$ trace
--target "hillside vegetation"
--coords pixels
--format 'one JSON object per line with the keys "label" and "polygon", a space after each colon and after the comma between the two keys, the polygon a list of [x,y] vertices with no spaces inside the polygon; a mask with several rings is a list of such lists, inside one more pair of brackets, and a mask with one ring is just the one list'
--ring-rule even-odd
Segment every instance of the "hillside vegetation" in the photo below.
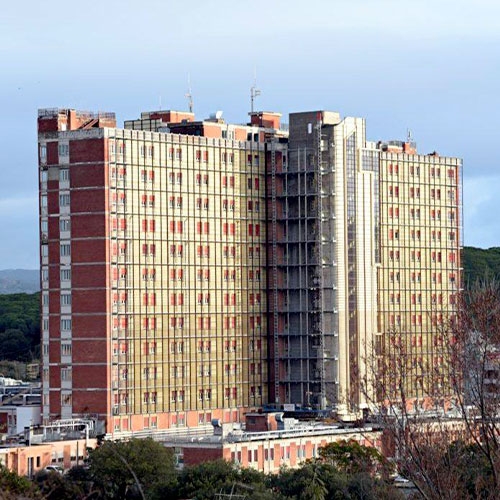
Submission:
{"label": "hillside vegetation", "polygon": [[488,249],[484,249],[472,247],[464,247],[463,257],[464,277],[464,286],[469,287],[478,281],[500,279],[500,247],[493,247]]}
{"label": "hillside vegetation", "polygon": [[0,295],[0,360],[30,361],[39,358],[40,330],[40,314],[39,293],[29,294],[18,294]]}

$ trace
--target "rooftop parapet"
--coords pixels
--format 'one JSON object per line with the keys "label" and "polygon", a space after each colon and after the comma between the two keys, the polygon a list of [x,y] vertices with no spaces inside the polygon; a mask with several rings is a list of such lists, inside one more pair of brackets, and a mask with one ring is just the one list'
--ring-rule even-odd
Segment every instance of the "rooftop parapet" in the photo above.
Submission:
{"label": "rooftop parapet", "polygon": [[63,108],[46,108],[38,110],[38,133],[72,130],[96,128],[109,127],[116,127],[116,117],[115,113],[109,112],[95,112],[78,110]]}

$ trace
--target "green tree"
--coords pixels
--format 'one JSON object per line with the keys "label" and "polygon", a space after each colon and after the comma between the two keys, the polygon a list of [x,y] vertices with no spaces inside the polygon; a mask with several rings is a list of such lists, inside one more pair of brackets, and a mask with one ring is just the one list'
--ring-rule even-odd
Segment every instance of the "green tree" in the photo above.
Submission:
{"label": "green tree", "polygon": [[54,471],[47,472],[49,471],[42,470],[35,475],[35,484],[37,484],[43,498],[47,500],[79,500],[85,498],[85,491],[80,484],[74,481],[68,476],[64,476]]}
{"label": "green tree", "polygon": [[488,249],[484,249],[472,247],[464,247],[463,251],[464,271],[464,281],[467,288],[469,288],[480,280],[491,280],[500,279],[500,247],[493,247]]}
{"label": "green tree", "polygon": [[34,499],[41,498],[40,493],[34,484],[26,478],[22,477],[0,465],[0,500],[11,500],[23,498],[28,499]]}
{"label": "green tree", "polygon": [[216,460],[185,468],[180,474],[176,496],[169,496],[168,499],[179,498],[193,498],[197,500],[212,500],[219,493],[231,494],[244,494],[247,500],[278,500],[285,499],[280,494],[272,490],[272,486],[268,481],[266,475],[258,471],[248,468],[239,469],[232,464],[224,460]]}
{"label": "green tree", "polygon": [[222,489],[230,489],[232,485],[237,478],[236,472],[232,464],[224,460],[217,460],[199,464],[199,465],[184,468],[179,477],[179,491],[178,489],[179,498],[194,498],[197,500],[211,499]]}
{"label": "green tree", "polygon": [[150,439],[133,439],[127,442],[113,442],[107,441],[89,453],[90,477],[93,482],[93,488],[99,490],[101,498],[154,498],[158,489],[174,489],[176,478],[173,451]]}
{"label": "green tree", "polygon": [[391,467],[387,460],[376,448],[363,446],[354,440],[344,440],[336,442],[330,443],[319,450],[320,460],[333,466],[339,471],[350,475],[361,473],[366,473],[372,476],[376,474],[386,477],[389,475]]}
{"label": "green tree", "polygon": [[295,469],[283,468],[278,474],[270,478],[270,484],[273,490],[280,493],[285,498],[300,500],[333,500],[348,499],[349,496],[347,488],[348,484],[347,476],[341,473],[329,464],[323,463],[316,461],[311,461],[304,464],[299,468]]}
{"label": "green tree", "polygon": [[[0,360],[5,359],[22,361],[31,360],[33,352],[39,356],[40,334],[40,293],[33,294],[12,294],[0,295],[0,335],[9,332],[7,339],[10,345],[4,348],[0,352]],[[0,344],[3,345],[5,336]],[[15,342],[17,336],[19,342]]]}
{"label": "green tree", "polygon": [[32,359],[31,348],[29,340],[27,339],[22,331],[15,329],[9,329],[4,332],[0,333],[0,359],[8,360],[12,361],[16,360],[23,361],[28,361]]}
{"label": "green tree", "polygon": [[321,477],[318,465],[312,465],[313,469],[313,474],[310,482],[308,483],[303,492],[304,498],[311,500],[325,500],[328,493],[328,489],[325,484],[325,481]]}

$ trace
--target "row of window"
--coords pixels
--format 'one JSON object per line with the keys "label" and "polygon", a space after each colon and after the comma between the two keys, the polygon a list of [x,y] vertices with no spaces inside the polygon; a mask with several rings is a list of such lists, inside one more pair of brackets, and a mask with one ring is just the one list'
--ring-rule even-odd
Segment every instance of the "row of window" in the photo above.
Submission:
{"label": "row of window", "polygon": [[[68,157],[69,155],[69,144],[65,144],[59,143],[58,146],[58,155],[61,157]],[[42,163],[46,163],[47,159],[47,148],[46,144],[41,144],[39,148],[39,152],[40,162]]]}
{"label": "row of window", "polygon": [[[390,314],[389,317],[389,326],[402,326],[401,315],[394,315]],[[434,326],[443,324],[443,313],[437,314],[431,314],[430,316],[431,322]],[[410,317],[412,327],[413,326],[422,326],[422,314],[415,314]]]}
{"label": "row of window", "polygon": [[[237,316],[223,316],[223,330],[236,329],[239,322]],[[212,327],[212,318],[209,316],[199,316],[197,319],[197,326],[199,330],[210,330]],[[175,328],[182,329],[185,325],[185,318],[182,316],[170,316],[169,321],[170,328],[177,329]],[[157,317],[148,317],[143,318],[142,325],[143,329],[154,330],[158,327]],[[113,317],[113,329],[123,328],[124,329],[128,327],[128,318],[123,316],[121,317]],[[250,316],[248,319],[248,324],[250,329],[260,328],[262,324],[262,316]],[[64,320],[69,322],[69,329],[71,329],[71,320]],[[126,293],[124,296],[124,300],[126,300]],[[259,296],[260,301],[260,293]]]}
{"label": "row of window", "polygon": [[[183,365],[175,365],[170,368],[171,377],[174,379],[183,379],[186,377],[187,367]],[[210,377],[212,373],[212,365],[200,363],[197,367],[197,372],[199,377]],[[235,376],[238,372],[238,364],[224,364],[224,374],[227,376]],[[261,372],[261,363],[251,363],[249,366],[249,374],[254,375]],[[210,352],[210,346],[205,345],[201,340],[200,342],[198,352]],[[150,368],[143,368],[143,377],[147,379],[149,376]],[[154,368],[154,378],[156,378],[156,368]]]}
{"label": "row of window", "polygon": [[[390,228],[388,231],[388,240],[396,240],[400,239],[400,233],[399,229]],[[418,229],[417,230],[411,229],[409,235],[412,240],[421,240],[422,231]],[[432,241],[437,241],[437,240],[441,241],[441,231],[431,230],[431,237]],[[449,231],[448,234],[449,241],[456,241],[456,235],[455,231]]]}
{"label": "row of window", "polygon": [[[411,273],[411,283],[421,283],[421,271],[415,271]],[[400,272],[389,272],[389,278],[391,282],[400,282]],[[449,273],[449,283],[451,284],[456,282],[456,277],[455,273]],[[432,277],[438,279],[438,283],[441,283],[441,273],[437,274],[433,273]]]}
{"label": "row of window", "polygon": [[[112,267],[112,280],[125,279],[127,276],[127,267],[120,268]],[[183,269],[171,269],[169,275],[171,281],[183,281],[184,276]],[[142,270],[142,279],[145,281],[156,279],[156,270],[153,268],[146,268]],[[197,281],[208,281],[210,278],[210,269],[203,270],[197,269]],[[210,253],[210,247],[199,245],[197,248],[197,256],[209,258]],[[248,270],[248,277],[249,281],[260,281],[261,277],[261,270]],[[236,277],[236,270],[223,270],[223,277],[224,281],[234,281]],[[170,245],[170,256],[183,256],[183,251],[182,246]],[[224,246],[223,251],[223,256],[227,258],[230,257],[234,258],[236,253],[235,247]],[[67,281],[71,280],[71,268],[62,268],[60,272],[61,276],[61,281]],[[156,249],[156,245],[143,244],[143,254],[149,253],[151,255],[155,255]],[[120,254],[125,253],[126,249],[126,245],[119,245]],[[114,256],[118,250],[118,246],[113,245],[112,250]],[[260,254],[260,247],[255,247],[255,253],[259,258]],[[251,259],[254,255],[254,248],[249,248]]]}
{"label": "row of window", "polygon": [[[389,218],[394,219],[392,218],[398,219],[400,215],[399,207],[388,207],[388,214]],[[421,216],[421,210],[418,208],[411,208],[409,212],[410,218],[412,220],[420,220]],[[441,209],[430,209],[429,213],[431,220],[441,220]],[[450,220],[454,220],[454,212],[448,212],[448,217]]]}
{"label": "row of window", "polygon": [[[389,197],[399,198],[400,190],[398,185],[388,185],[388,193]],[[441,200],[441,188],[430,188],[429,195],[431,200]],[[409,198],[412,199],[421,197],[421,187],[409,187]],[[455,189],[449,189],[447,192],[448,199],[450,202],[454,202],[456,198],[456,193]]]}
{"label": "row of window", "polygon": [[[433,293],[431,296],[431,304],[438,304],[443,305],[443,296],[440,292],[439,294]],[[411,293],[411,304],[414,305],[418,304],[422,304],[422,293]],[[397,294],[390,294],[390,304],[401,304],[401,296],[398,292]],[[450,304],[452,304],[456,301],[454,295],[450,295]]]}
{"label": "row of window", "polygon": [[[389,163],[387,166],[387,174],[392,175],[399,176],[399,164],[393,164]],[[432,178],[436,177],[437,178],[441,177],[441,167],[430,167],[429,171]],[[410,175],[420,176],[420,166],[409,165],[409,171]],[[447,175],[449,179],[456,179],[456,169],[450,167],[447,171]]]}
{"label": "row of window", "polygon": [[[60,345],[60,350],[61,356],[71,356],[72,352],[72,344],[67,342],[62,342]],[[44,343],[42,348],[43,350],[43,355],[46,356],[49,354],[49,345],[48,343]]]}
{"label": "row of window", "polygon": [[[152,292],[143,293],[142,300],[142,306],[157,306],[156,293]],[[112,300],[115,306],[119,301],[122,304],[126,304],[127,300],[127,292],[114,292]],[[183,294],[170,294],[170,305],[184,305],[184,298]],[[198,293],[197,298],[198,305],[210,305],[210,293]],[[225,306],[236,305],[236,294],[223,294],[223,302]],[[249,293],[249,305],[261,305],[261,294]],[[61,294],[61,305],[71,305],[71,294]],[[48,294],[43,294],[43,304],[44,306],[48,305]],[[182,269],[177,271],[182,274]]]}
{"label": "row of window", "polygon": [[[185,221],[181,221],[170,220],[168,225],[170,234],[184,234]],[[113,231],[117,231],[119,227],[120,231],[125,231],[127,227],[127,220],[124,218],[111,218],[111,227]],[[143,219],[141,222],[141,228],[142,232],[156,232],[156,219]],[[196,221],[196,234],[210,234],[210,223],[207,221]],[[236,224],[223,222],[222,225],[222,235],[236,235]],[[260,236],[260,224],[248,224],[248,236]],[[71,253],[63,254],[61,249],[61,255],[69,255]]]}
{"label": "row of window", "polygon": [[[275,457],[275,453],[274,444],[268,448],[264,447],[262,458],[265,462],[270,461],[274,461]],[[247,459],[250,464],[252,462],[259,463],[259,450],[255,449],[256,450],[247,450]],[[306,444],[302,445],[296,445],[296,458],[301,460],[306,458]],[[291,446],[281,446],[281,460],[290,460],[291,454]],[[235,452],[231,452],[231,461],[238,464],[242,463],[242,451],[237,451]],[[316,445],[312,445],[312,454],[311,458],[317,457],[317,449]],[[254,387],[250,389],[253,397],[255,394],[256,388]],[[257,390],[259,397],[261,394],[260,386]]]}
{"label": "row of window", "polygon": [[[139,157],[152,159],[155,158],[155,146],[150,144],[149,145],[141,144],[139,147]],[[117,149],[114,142],[110,142],[110,151],[111,155],[117,154],[121,156],[125,155],[125,144],[122,142],[117,142]],[[176,160],[181,161],[183,157],[183,152],[182,148],[169,148],[167,154],[169,160]],[[210,151],[197,149],[195,152],[195,161],[207,163],[210,159]],[[234,153],[232,152],[221,151],[219,156],[222,163],[234,164]],[[41,160],[42,159],[46,160],[46,146],[42,145],[40,151]],[[259,165],[259,155],[253,155],[253,164],[257,166]],[[247,154],[247,164],[252,165],[252,154]],[[62,149],[68,155],[69,151]],[[64,148],[64,147],[68,148],[68,146],[59,145]]]}

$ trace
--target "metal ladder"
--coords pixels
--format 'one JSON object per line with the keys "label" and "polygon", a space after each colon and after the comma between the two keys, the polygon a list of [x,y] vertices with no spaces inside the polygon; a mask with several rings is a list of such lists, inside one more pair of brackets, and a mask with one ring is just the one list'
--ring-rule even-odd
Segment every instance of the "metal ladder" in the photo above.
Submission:
{"label": "metal ladder", "polygon": [[316,237],[318,242],[318,271],[319,269],[318,284],[319,320],[318,319],[319,335],[319,345],[317,363],[318,361],[320,372],[320,408],[325,410],[326,392],[326,386],[325,382],[326,374],[324,357],[325,353],[324,328],[323,279],[323,245],[322,241],[323,235],[322,212],[323,212],[322,193],[322,122],[320,118],[316,125],[317,135],[316,139],[317,141],[316,147],[317,151],[317,170],[318,174],[317,185],[318,209],[317,215],[318,219],[317,233]]}
{"label": "metal ladder", "polygon": [[273,260],[273,330],[274,352],[274,367],[275,375],[274,379],[275,391],[275,402],[279,403],[279,385],[280,376],[279,369],[280,365],[279,358],[279,334],[278,330],[279,326],[278,311],[278,275],[277,234],[276,177],[276,145],[273,141],[271,144],[271,173],[272,225],[272,238]]}

